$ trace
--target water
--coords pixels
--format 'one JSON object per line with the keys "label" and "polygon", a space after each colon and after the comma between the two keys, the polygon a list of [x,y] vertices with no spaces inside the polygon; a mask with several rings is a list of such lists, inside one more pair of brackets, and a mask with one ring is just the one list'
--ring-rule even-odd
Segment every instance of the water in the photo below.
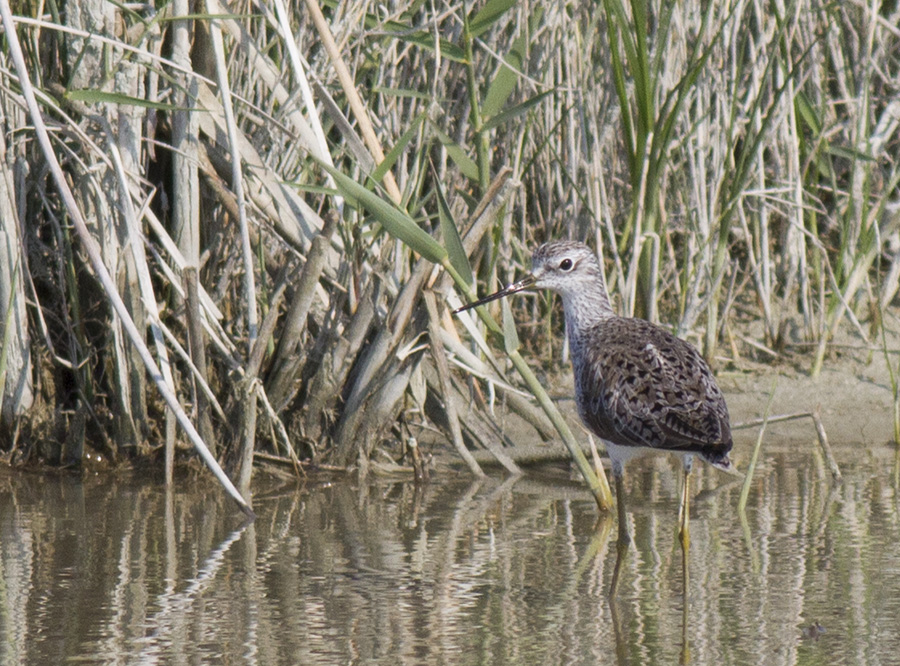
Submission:
{"label": "water", "polygon": [[625,561],[617,602],[611,605],[606,596],[616,556],[614,520],[603,520],[582,488],[562,473],[513,480],[436,479],[420,489],[408,480],[376,480],[361,487],[340,479],[299,482],[260,475],[253,502],[259,518],[250,526],[204,473],[184,475],[169,493],[154,479],[0,473],[0,662],[7,664],[85,663],[108,664],[197,663],[252,664],[659,664],[900,664],[900,507],[893,447],[838,447],[844,482],[834,486],[811,447],[769,447],[753,486],[745,522],[736,517],[739,483],[702,465],[695,466],[689,608],[684,628],[681,555],[676,536],[679,461],[655,456],[629,464],[627,489],[634,543]]}

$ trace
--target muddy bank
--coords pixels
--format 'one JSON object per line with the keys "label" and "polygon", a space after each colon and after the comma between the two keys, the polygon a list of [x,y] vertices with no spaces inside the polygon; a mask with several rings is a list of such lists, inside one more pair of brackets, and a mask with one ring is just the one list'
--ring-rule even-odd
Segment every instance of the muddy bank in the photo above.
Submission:
{"label": "muddy bank", "polygon": [[[725,372],[718,376],[726,395],[734,424],[738,425],[762,417],[774,385],[771,415],[814,411],[818,406],[829,439],[834,446],[869,444],[883,444],[893,440],[893,390],[883,356],[879,354],[869,362],[849,356],[838,359],[826,366],[817,379],[787,367],[775,367],[768,370],[760,369],[745,373]],[[788,444],[815,440],[815,430],[810,419],[770,424],[766,442]],[[735,444],[755,441],[757,429],[735,429]]]}

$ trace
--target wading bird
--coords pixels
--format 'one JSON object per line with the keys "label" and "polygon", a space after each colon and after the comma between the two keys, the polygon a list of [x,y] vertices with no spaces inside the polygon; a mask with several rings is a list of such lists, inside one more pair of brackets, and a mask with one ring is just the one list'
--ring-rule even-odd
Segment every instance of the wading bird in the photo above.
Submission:
{"label": "wading bird", "polygon": [[589,430],[602,439],[611,460],[616,489],[619,530],[619,552],[611,592],[615,592],[621,560],[630,540],[625,521],[623,481],[624,463],[649,448],[682,455],[684,475],[679,514],[680,535],[684,556],[685,586],[688,580],[689,520],[689,477],[694,455],[725,471],[735,471],[728,456],[733,444],[726,402],[707,363],[693,346],[660,327],[642,319],[616,316],[610,304],[601,267],[596,256],[584,243],[557,241],[541,245],[533,255],[531,274],[493,294],[454,311],[459,312],[529,288],[551,290],[561,295],[574,373],[576,402],[580,417]]}

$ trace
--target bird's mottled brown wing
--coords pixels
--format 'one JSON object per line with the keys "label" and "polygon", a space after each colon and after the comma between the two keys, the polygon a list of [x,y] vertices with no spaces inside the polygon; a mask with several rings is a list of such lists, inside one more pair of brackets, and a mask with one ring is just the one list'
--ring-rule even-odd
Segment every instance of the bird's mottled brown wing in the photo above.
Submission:
{"label": "bird's mottled brown wing", "polygon": [[580,415],[590,429],[601,438],[623,446],[639,446],[678,451],[690,451],[715,456],[727,454],[731,447],[731,436],[726,404],[707,364],[692,346],[646,321],[634,319],[612,318],[587,331],[580,350],[581,362],[576,362],[576,381]]}

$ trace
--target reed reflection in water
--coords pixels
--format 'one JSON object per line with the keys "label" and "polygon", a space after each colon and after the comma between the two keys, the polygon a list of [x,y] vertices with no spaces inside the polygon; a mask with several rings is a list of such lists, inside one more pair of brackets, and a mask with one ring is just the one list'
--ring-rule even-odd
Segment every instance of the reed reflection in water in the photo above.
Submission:
{"label": "reed reflection in water", "polygon": [[[181,478],[169,493],[154,480],[0,473],[0,660],[3,664],[215,662],[261,664],[407,663],[502,664],[677,663],[683,652],[681,555],[673,524],[678,501],[678,462],[660,457],[633,462],[627,485],[635,543],[626,560],[615,606],[606,597],[615,560],[615,529],[610,519],[598,519],[594,503],[580,485],[559,477],[481,482],[436,480],[419,489],[411,481],[376,481],[361,487],[343,480],[308,482],[305,486],[262,475],[255,488],[256,523],[245,524],[220,492],[202,477]],[[735,513],[740,487],[714,470],[700,468],[693,508],[687,659],[696,664],[892,663],[900,650],[900,525],[894,449],[874,446],[837,450],[845,481],[837,487],[809,450],[771,450],[758,471],[744,524]]]}

